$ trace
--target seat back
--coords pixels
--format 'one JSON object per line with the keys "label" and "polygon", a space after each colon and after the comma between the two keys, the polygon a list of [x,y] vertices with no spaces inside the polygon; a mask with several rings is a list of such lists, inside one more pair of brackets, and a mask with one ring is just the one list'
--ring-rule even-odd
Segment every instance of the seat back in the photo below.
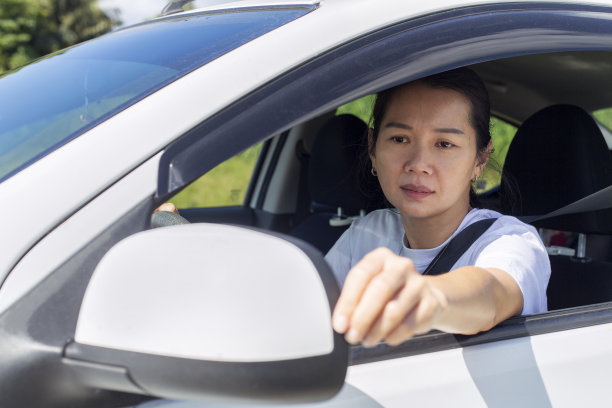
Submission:
{"label": "seat back", "polygon": [[[554,105],[535,113],[520,126],[509,148],[503,168],[503,175],[518,186],[519,196],[516,201],[507,200],[507,193],[502,185],[502,197],[506,197],[502,204],[503,210],[513,215],[520,216],[544,215],[587,196],[612,184],[612,159],[602,134],[593,118],[581,108],[571,105]],[[612,234],[612,209],[600,211],[582,213],[550,218],[534,223],[537,227],[590,234]]]}
{"label": "seat back", "polygon": [[360,190],[357,175],[359,158],[365,148],[363,138],[367,131],[367,126],[363,121],[350,114],[344,114],[333,117],[322,126],[315,138],[311,151],[308,166],[308,185],[311,202],[311,208],[309,214],[296,226],[291,230],[290,234],[313,244],[324,253],[328,251],[333,244],[350,224],[350,220],[333,223],[338,216],[337,212],[339,207],[344,217],[359,216],[361,211],[366,209],[368,199]]}
{"label": "seat back", "polygon": [[[555,105],[535,113],[520,126],[509,149],[503,169],[503,175],[519,192],[513,201],[508,191],[502,186],[502,207],[504,212],[517,216],[544,215],[598,191],[612,184],[612,160],[601,132],[592,117],[581,108],[570,105]],[[585,257],[551,255],[551,276],[547,292],[549,310],[578,306],[612,300],[612,263]],[[533,223],[536,227],[585,234],[600,234],[601,239],[609,241],[607,245],[603,245],[604,251],[612,252],[609,236],[612,232],[612,209],[547,218]],[[610,258],[606,252],[602,259]]]}

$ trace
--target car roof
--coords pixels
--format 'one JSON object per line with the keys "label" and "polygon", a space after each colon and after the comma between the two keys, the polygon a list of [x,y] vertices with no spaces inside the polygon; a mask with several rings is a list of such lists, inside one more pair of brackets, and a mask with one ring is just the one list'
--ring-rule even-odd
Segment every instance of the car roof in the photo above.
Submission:
{"label": "car roof", "polygon": [[[398,0],[300,0],[296,1],[276,0],[230,0],[225,2],[219,2],[206,6],[199,7],[187,12],[215,9],[240,8],[247,7],[272,6],[282,6],[323,4],[328,3],[344,3],[348,5],[358,2],[367,2],[372,3],[373,7],[396,3]],[[607,5],[611,4],[610,0],[565,0],[561,1],[555,0],[460,0],[433,0],[428,2],[418,2],[422,4],[413,4],[415,9],[427,8],[436,9],[440,8],[457,7],[485,4],[518,3],[555,3],[578,4],[589,4],[594,5],[598,4]]]}
{"label": "car roof", "polygon": [[414,15],[424,14],[454,7],[464,7],[489,4],[518,3],[555,3],[589,5],[598,6],[596,5],[608,6],[612,5],[612,0],[565,0],[561,1],[555,0],[479,0],[433,0],[426,2],[406,2],[403,0],[305,0],[297,1],[275,0],[235,0],[237,1],[218,2],[214,4],[200,7],[184,12],[184,14],[194,13],[206,11],[236,9],[256,7],[287,7],[305,5],[324,5],[329,4],[340,5],[349,9],[362,8],[365,4],[369,9],[380,8],[385,9],[394,7],[399,4],[410,3],[410,7],[414,11]]}
{"label": "car roof", "polygon": [[[239,0],[216,3],[211,5],[199,7],[178,14],[189,14],[214,11],[243,9],[265,7],[285,7],[316,6],[327,7],[331,5],[337,10],[344,10],[344,14],[338,13],[343,25],[350,25],[360,19],[355,20],[350,17],[364,12],[366,16],[372,13],[379,14],[380,10],[387,15],[388,23],[393,22],[394,19],[405,19],[454,8],[493,4],[515,3],[520,4],[537,4],[554,3],[597,6],[612,6],[612,0],[518,0],[432,0],[425,2],[408,2],[404,0],[302,0],[296,1],[274,0]],[[373,18],[373,23],[378,19]],[[388,13],[395,10],[398,12]]]}

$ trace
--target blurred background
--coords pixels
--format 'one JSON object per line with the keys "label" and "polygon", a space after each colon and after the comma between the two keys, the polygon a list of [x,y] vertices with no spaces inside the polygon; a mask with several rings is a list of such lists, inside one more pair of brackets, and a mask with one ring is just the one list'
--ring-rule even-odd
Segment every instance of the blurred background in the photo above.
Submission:
{"label": "blurred background", "polygon": [[[167,0],[0,0],[0,73],[22,66],[32,60],[61,49],[96,37],[114,29],[148,20],[157,16],[168,2]],[[197,0],[192,2],[192,7],[200,7],[224,2],[221,0]]]}

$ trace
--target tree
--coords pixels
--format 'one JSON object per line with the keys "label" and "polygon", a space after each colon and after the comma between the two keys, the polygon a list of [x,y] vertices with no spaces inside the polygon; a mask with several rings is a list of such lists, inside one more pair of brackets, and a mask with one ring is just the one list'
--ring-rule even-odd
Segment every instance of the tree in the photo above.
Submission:
{"label": "tree", "polygon": [[21,66],[33,59],[103,34],[107,32],[120,23],[116,15],[108,15],[98,7],[96,0],[0,0],[0,72]]}

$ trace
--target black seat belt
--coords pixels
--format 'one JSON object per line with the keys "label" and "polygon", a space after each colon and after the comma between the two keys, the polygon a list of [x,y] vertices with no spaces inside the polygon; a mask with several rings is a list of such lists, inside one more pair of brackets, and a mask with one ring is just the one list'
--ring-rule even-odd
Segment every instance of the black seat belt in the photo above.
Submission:
{"label": "black seat belt", "polygon": [[519,216],[518,219],[526,223],[533,223],[545,219],[563,215],[575,214],[585,212],[601,210],[607,209],[612,207],[612,184],[583,198],[569,204],[561,208],[543,215],[529,216]]}
{"label": "black seat belt", "polygon": [[[423,274],[432,275],[438,275],[448,272],[456,262],[483,233],[495,222],[496,218],[491,218],[478,221],[468,226],[453,238],[438,254],[427,267]],[[524,222],[529,223],[557,216],[598,210],[607,209],[612,207],[612,186],[608,186],[600,190],[550,213],[537,216],[522,216],[517,218]]]}
{"label": "black seat belt", "polygon": [[454,237],[450,241],[438,254],[431,262],[422,275],[439,275],[450,271],[453,266],[456,262],[482,234],[498,219],[496,218],[489,218],[474,222],[465,228]]}

